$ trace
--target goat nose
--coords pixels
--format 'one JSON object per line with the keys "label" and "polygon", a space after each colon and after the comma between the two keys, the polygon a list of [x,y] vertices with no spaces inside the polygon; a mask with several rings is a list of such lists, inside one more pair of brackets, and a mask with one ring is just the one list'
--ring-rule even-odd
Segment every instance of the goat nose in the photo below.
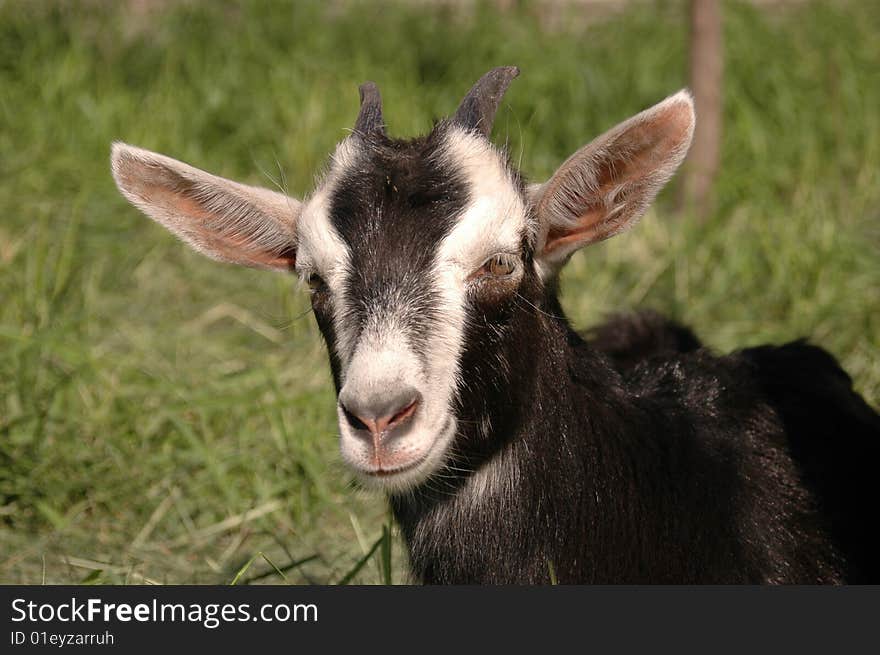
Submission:
{"label": "goat nose", "polygon": [[339,402],[348,422],[355,431],[368,432],[371,438],[378,439],[395,428],[407,422],[412,418],[421,399],[421,394],[411,386],[375,394],[364,395],[350,392],[344,388],[340,393]]}

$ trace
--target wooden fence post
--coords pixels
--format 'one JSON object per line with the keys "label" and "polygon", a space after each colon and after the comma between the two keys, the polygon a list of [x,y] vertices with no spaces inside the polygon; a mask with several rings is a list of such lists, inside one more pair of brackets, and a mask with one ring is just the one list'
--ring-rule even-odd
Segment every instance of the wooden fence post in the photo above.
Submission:
{"label": "wooden fence post", "polygon": [[681,187],[680,207],[694,212],[704,220],[714,207],[714,182],[720,165],[722,124],[723,39],[720,0],[689,0],[690,24],[689,62],[690,76],[690,87],[694,95],[697,119],[693,143],[685,165],[683,183]]}

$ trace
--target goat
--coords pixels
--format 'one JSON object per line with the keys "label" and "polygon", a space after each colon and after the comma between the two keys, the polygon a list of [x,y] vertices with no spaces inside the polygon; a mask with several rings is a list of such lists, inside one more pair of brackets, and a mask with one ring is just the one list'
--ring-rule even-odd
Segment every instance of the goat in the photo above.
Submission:
{"label": "goat", "polygon": [[710,353],[690,330],[653,313],[614,318],[584,340],[570,327],[558,300],[557,273],[575,251],[633,226],[690,148],[695,118],[691,95],[683,90],[605,133],[573,154],[546,183],[530,185],[489,138],[497,106],[519,69],[504,66],[490,71],[473,86],[452,117],[438,122],[427,135],[408,140],[387,137],[378,89],[372,82],[361,85],[361,107],[353,132],[339,144],[316,191],[305,201],[217,177],[170,158],[117,142],[112,147],[112,173],[125,198],[196,249],[217,260],[278,271],[295,271],[308,285],[315,317],[326,342],[337,395],[341,456],[365,485],[385,490],[407,544],[414,575],[425,583],[547,583],[553,575],[560,583],[809,583],[878,582],[875,485],[869,479],[880,457],[880,416],[853,391],[851,380],[828,352],[802,342],[742,350],[723,357]]}

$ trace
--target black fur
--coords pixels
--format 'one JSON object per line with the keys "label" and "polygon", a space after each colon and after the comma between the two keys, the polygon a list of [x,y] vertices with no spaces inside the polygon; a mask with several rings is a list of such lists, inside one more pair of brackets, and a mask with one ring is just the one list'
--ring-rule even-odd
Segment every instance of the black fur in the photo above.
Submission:
{"label": "black fur", "polygon": [[[871,478],[880,446],[880,417],[853,391],[850,380],[828,353],[804,343],[747,349],[722,357],[707,351],[691,331],[654,313],[615,318],[592,332],[587,342],[570,328],[559,304],[555,285],[541,283],[533,265],[533,244],[524,241],[521,254],[525,274],[515,293],[475,293],[470,299],[460,371],[464,383],[455,406],[459,427],[447,465],[417,488],[390,499],[408,545],[414,574],[425,583],[547,583],[554,574],[560,583],[813,583],[880,582],[874,554],[880,549],[874,526],[877,495]],[[345,293],[354,326],[388,303],[408,307],[408,334],[417,353],[434,321],[429,270],[434,251],[468,202],[469,186],[440,154],[446,125],[442,123],[427,137],[401,142],[376,133],[364,139],[363,159],[335,186],[330,219],[352,252],[351,274]],[[329,348],[338,390],[340,367],[333,354],[334,335],[319,293],[313,295],[315,311]]]}
{"label": "black fur", "polygon": [[588,340],[593,347],[608,356],[618,370],[626,370],[652,356],[691,352],[701,348],[701,343],[689,328],[676,324],[655,311],[643,311],[632,315],[617,314],[587,332]]}
{"label": "black fur", "polygon": [[[803,343],[748,349],[720,358],[698,347],[691,332],[654,314],[616,320],[596,333],[612,328],[631,337],[629,348],[645,359],[633,366],[620,339],[611,351],[628,363],[623,374],[601,353],[574,333],[562,318],[559,304],[552,295],[542,304],[542,313],[519,308],[511,322],[511,343],[503,350],[510,358],[510,377],[465,394],[462,411],[487,411],[497,423],[489,439],[466,427],[452,466],[411,495],[391,499],[408,542],[415,574],[427,583],[549,583],[551,568],[561,583],[814,583],[877,582],[876,492],[870,477],[880,437],[880,419],[852,389],[848,378],[828,353]],[[503,451],[509,486],[506,492],[470,496],[462,469],[479,469]],[[472,404],[482,393],[490,393],[489,402]],[[680,338],[686,353],[668,347]]]}

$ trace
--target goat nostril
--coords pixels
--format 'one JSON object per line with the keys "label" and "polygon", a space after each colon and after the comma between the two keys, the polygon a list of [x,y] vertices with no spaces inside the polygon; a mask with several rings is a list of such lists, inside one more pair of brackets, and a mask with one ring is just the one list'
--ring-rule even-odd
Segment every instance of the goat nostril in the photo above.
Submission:
{"label": "goat nostril", "polygon": [[353,430],[362,434],[367,433],[375,438],[397,427],[410,420],[415,413],[421,399],[420,395],[416,394],[414,398],[411,394],[406,403],[383,403],[384,407],[378,411],[369,411],[368,407],[361,407],[360,403],[354,402],[345,402],[341,398],[339,405],[347,423]]}
{"label": "goat nostril", "polygon": [[353,429],[369,431],[370,427],[358,416],[346,408],[344,404],[340,404],[341,408],[346,419],[349,424]]}
{"label": "goat nostril", "polygon": [[403,422],[412,416],[414,413],[418,404],[418,399],[415,399],[398,412],[393,415],[388,423],[388,426],[394,426]]}
{"label": "goat nostril", "polygon": [[410,419],[415,412],[417,406],[419,401],[418,396],[405,405],[398,411],[376,419],[375,423],[377,433],[383,433],[404,423]]}

